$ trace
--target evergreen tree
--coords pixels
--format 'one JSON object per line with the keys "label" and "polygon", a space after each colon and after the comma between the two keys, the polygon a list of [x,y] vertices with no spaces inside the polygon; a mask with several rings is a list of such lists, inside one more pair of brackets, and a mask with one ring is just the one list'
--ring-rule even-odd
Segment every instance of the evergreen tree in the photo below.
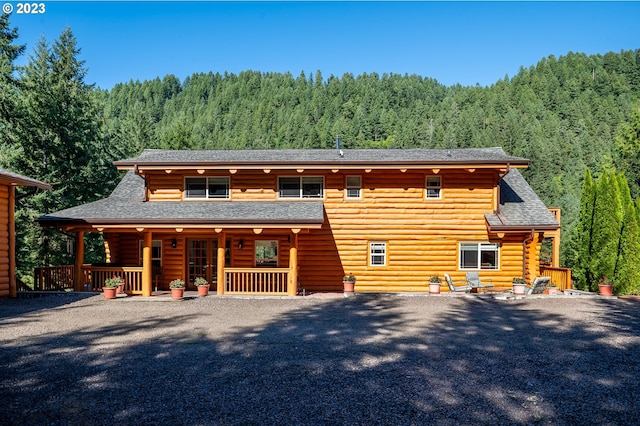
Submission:
{"label": "evergreen tree", "polygon": [[613,275],[614,290],[616,294],[636,294],[640,293],[640,265],[637,260],[640,259],[640,225],[638,221],[638,213],[636,206],[631,197],[629,187],[626,179],[623,174],[618,174],[618,183],[620,188],[623,213],[623,218],[620,233],[618,253],[614,276]]}
{"label": "evergreen tree", "polygon": [[573,272],[576,287],[583,290],[590,290],[596,278],[594,269],[593,260],[595,253],[593,233],[595,217],[596,186],[592,179],[591,174],[588,168],[585,174],[580,205],[579,220],[576,233],[577,247],[574,261]]}

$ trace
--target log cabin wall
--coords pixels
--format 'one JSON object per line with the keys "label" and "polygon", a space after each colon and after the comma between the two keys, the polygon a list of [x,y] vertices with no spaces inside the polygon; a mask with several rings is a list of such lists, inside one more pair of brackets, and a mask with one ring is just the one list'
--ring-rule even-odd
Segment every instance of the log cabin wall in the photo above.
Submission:
{"label": "log cabin wall", "polygon": [[10,297],[10,220],[9,198],[11,188],[7,185],[0,185],[0,297]]}
{"label": "log cabin wall", "polygon": [[[530,234],[507,234],[501,239],[490,239],[483,214],[494,212],[497,201],[498,172],[490,169],[462,170],[444,169],[435,174],[429,170],[341,170],[335,173],[330,170],[282,171],[240,170],[232,174],[225,170],[204,172],[175,170],[170,173],[163,171],[146,172],[149,201],[182,201],[185,177],[230,176],[230,197],[232,201],[277,201],[277,176],[324,176],[325,223],[321,229],[302,231],[299,236],[298,260],[301,286],[308,290],[335,290],[340,288],[342,275],[348,272],[356,274],[358,291],[428,291],[428,280],[431,275],[448,273],[457,281],[464,280],[465,273],[459,266],[459,242],[495,242],[500,244],[500,264],[498,270],[480,270],[480,276],[492,279],[497,286],[509,287],[512,279],[523,274],[523,252],[527,250],[527,279],[532,280],[540,245],[537,239],[525,247],[523,242]],[[230,237],[233,251],[231,267],[254,267],[255,241],[261,239],[277,239],[279,243],[279,267],[288,266],[289,229],[271,230],[257,236],[250,230],[228,230],[226,239]],[[185,275],[187,234],[154,234],[153,240],[163,239],[163,277]],[[134,233],[121,235],[118,262],[138,264],[138,241],[143,237]],[[384,242],[387,246],[387,264],[383,266],[369,266],[369,246],[370,242]],[[359,175],[362,181],[362,199],[345,199],[345,184],[347,175]],[[425,198],[426,176],[442,176],[442,195],[440,199]],[[169,249],[172,238],[177,238],[179,245],[176,249]],[[244,244],[241,251],[236,246],[241,238]],[[230,202],[226,200],[211,200],[211,202]],[[213,231],[206,235],[217,238]]]}

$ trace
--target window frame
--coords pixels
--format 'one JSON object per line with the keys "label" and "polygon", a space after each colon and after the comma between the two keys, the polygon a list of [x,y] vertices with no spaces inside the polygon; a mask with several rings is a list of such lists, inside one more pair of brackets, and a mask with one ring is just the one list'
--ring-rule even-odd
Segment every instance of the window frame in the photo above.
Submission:
{"label": "window frame", "polygon": [[[312,175],[314,176],[302,176],[285,175],[281,176],[278,176],[277,185],[277,189],[278,199],[324,199],[325,193],[325,181],[324,176]],[[297,190],[298,194],[296,196],[290,195],[283,195],[282,187],[281,186],[281,182],[283,179],[287,179],[291,180],[296,179],[298,180],[298,185]],[[305,180],[312,180],[315,179],[320,179],[320,193],[318,196],[312,195],[305,195]],[[311,183],[307,182],[306,185],[312,185]],[[313,183],[317,185],[317,182]]]}
{"label": "window frame", "polygon": [[[184,180],[184,184],[183,199],[188,200],[228,200],[231,198],[230,181],[230,176],[185,176]],[[204,197],[194,196],[189,196],[188,189],[188,179],[204,179],[205,183],[204,191],[205,191]],[[224,179],[226,182],[226,193],[222,196],[218,196],[210,194],[210,189],[211,185],[210,181],[215,179]]]}
{"label": "window frame", "polygon": [[[459,270],[466,271],[493,270],[500,270],[500,243],[493,243],[485,241],[478,242],[472,241],[464,241],[458,243],[458,266]],[[476,246],[476,265],[473,267],[465,267],[465,256],[463,256],[463,251],[470,251],[471,246]],[[493,265],[483,266],[489,262],[483,262],[483,253],[495,253],[495,262]],[[466,250],[462,250],[466,247]]]}
{"label": "window frame", "polygon": [[[151,249],[152,253],[152,266],[162,267],[162,252],[163,240],[152,240],[152,245]],[[144,240],[139,240],[139,266],[143,266],[143,248]],[[158,256],[154,258],[154,249],[158,249]]]}
{"label": "window frame", "polygon": [[[388,241],[369,241],[368,246],[368,265],[371,267],[384,267],[388,266]],[[374,252],[374,247],[381,247],[383,248],[382,252]],[[381,257],[382,263],[373,262],[375,257]]]}
{"label": "window frame", "polygon": [[[345,175],[345,199],[353,200],[357,200],[362,199],[362,175]],[[350,179],[358,178],[358,185],[349,184],[349,178]],[[349,190],[357,190],[357,196],[351,196]]]}
{"label": "window frame", "polygon": [[[442,176],[436,175],[428,175],[425,179],[425,199],[432,200],[442,199]],[[437,179],[438,183],[437,185],[429,185],[429,181],[433,179]],[[430,190],[437,190],[437,196],[430,196]]]}

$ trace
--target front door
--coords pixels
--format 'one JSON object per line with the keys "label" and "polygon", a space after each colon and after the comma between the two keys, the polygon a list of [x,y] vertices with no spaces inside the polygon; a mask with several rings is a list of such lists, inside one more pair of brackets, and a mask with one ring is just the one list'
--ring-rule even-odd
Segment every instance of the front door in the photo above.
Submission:
{"label": "front door", "polygon": [[188,272],[188,284],[192,286],[196,277],[204,277],[215,289],[215,284],[217,277],[217,240],[207,239],[190,239],[188,242],[189,255]]}

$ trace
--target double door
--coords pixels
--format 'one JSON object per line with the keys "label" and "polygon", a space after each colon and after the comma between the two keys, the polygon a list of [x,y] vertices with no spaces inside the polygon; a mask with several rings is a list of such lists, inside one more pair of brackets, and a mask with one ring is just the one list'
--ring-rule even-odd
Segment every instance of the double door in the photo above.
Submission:
{"label": "double door", "polygon": [[[214,288],[217,281],[217,269],[218,243],[217,239],[188,239],[188,270],[187,276],[189,285],[192,285],[196,277],[204,277]],[[230,240],[226,240],[225,265],[229,266],[230,260],[228,256]]]}

